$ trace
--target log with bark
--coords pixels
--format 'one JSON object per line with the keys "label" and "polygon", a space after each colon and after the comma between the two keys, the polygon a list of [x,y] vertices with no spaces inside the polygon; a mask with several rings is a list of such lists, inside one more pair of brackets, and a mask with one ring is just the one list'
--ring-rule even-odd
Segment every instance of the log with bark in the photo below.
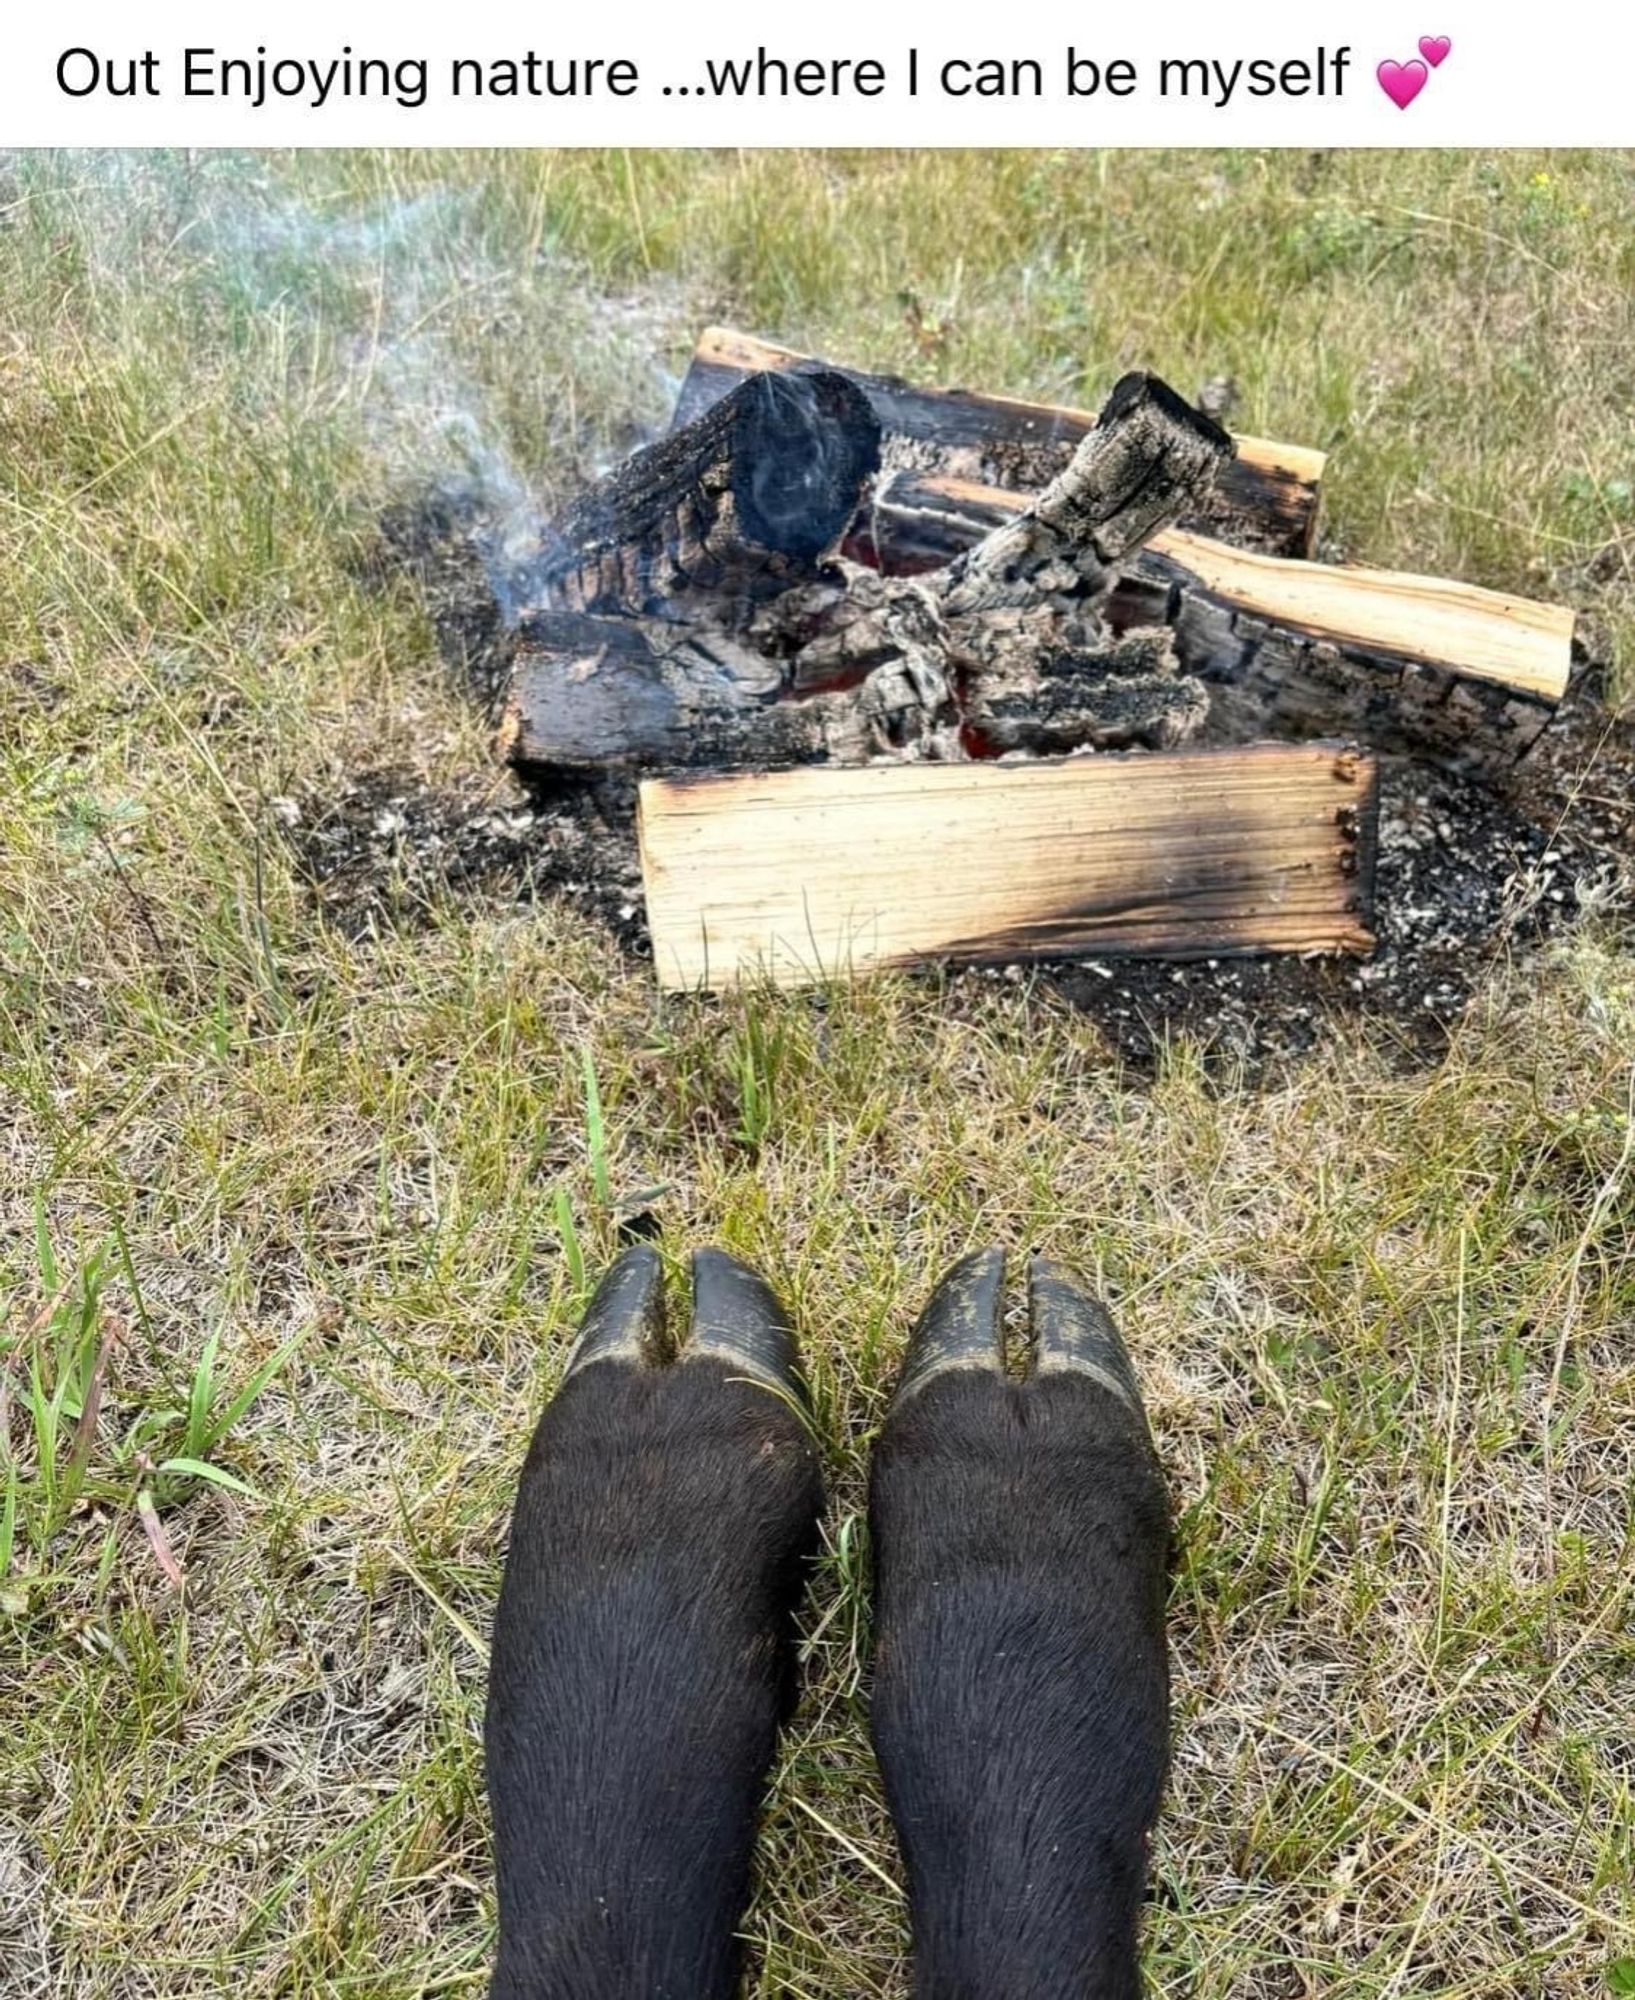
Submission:
{"label": "log with bark", "polygon": [[[933,470],[1004,488],[1037,491],[1059,473],[1097,419],[1088,411],[953,390],[927,389],[887,375],[840,369],[867,396],[882,429],[887,468]],[[1242,436],[1216,484],[1195,494],[1180,516],[1182,524],[1220,535],[1240,545],[1290,557],[1308,556],[1315,540],[1324,454],[1314,449]],[[835,365],[730,328],[709,326],[700,337],[677,402],[672,425],[685,429],[741,383],[764,371],[784,378],[833,369]]]}
{"label": "log with bark", "polygon": [[[1058,477],[942,570],[899,580],[826,557],[845,532],[872,468],[869,407],[841,376],[771,377],[778,394],[798,390],[794,406],[747,419],[746,404],[767,394],[768,377],[756,376],[580,500],[551,535],[552,604],[522,627],[502,740],[513,762],[571,769],[639,769],[860,761],[870,756],[947,759],[985,751],[1176,745],[1198,730],[1208,707],[1202,685],[1179,671],[1167,629],[1113,631],[1102,614],[1124,561],[1210,484],[1232,449],[1226,434],[1150,375],[1125,377]],[[844,448],[826,449],[821,431],[836,415],[847,426]],[[777,507],[744,505],[745,490],[773,492]]]}
{"label": "log with bark", "polygon": [[935,957],[969,961],[1093,955],[1227,956],[1270,951],[1363,953],[1370,949],[1378,774],[1372,759],[1335,745],[1260,744],[1244,748],[1017,763],[921,764],[646,780],[640,788],[639,829],[647,907],[660,986],[717,989],[757,977],[792,986]]}
{"label": "log with bark", "polygon": [[[1209,688],[1209,736],[1240,742],[1260,736],[1349,735],[1378,748],[1426,756],[1448,766],[1495,771],[1513,763],[1536,740],[1568,687],[1575,619],[1570,610],[1456,582],[1408,574],[1280,560],[1171,527],[1155,534],[1116,586],[1107,614],[1114,628],[1170,626],[1180,666]],[[893,576],[943,568],[1028,508],[1028,495],[945,475],[899,472],[874,490],[847,538],[846,553]]]}

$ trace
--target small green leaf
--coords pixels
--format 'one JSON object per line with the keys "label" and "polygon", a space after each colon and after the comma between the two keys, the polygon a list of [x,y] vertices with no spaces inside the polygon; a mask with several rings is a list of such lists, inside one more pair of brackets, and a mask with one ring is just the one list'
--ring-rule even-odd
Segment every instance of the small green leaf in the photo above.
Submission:
{"label": "small green leaf", "polygon": [[1606,1983],[1608,1991],[1614,1995],[1625,1996],[1635,1995],[1635,1958],[1624,1957],[1610,1962],[1606,1968]]}
{"label": "small green leaf", "polygon": [[11,1572],[14,1552],[19,1480],[17,1464],[8,1451],[7,1476],[4,1501],[0,1508],[0,1579],[6,1578]]}
{"label": "small green leaf", "polygon": [[186,1434],[189,1445],[195,1447],[205,1442],[208,1434],[208,1418],[214,1392],[214,1366],[220,1339],[220,1328],[212,1331],[206,1340],[191,1383],[187,1416]]}
{"label": "small green leaf", "polygon": [[237,1424],[294,1354],[304,1339],[304,1329],[299,1329],[255,1370],[221,1415],[207,1425],[206,1435],[211,1446],[216,1444]]}
{"label": "small green leaf", "polygon": [[36,1188],[34,1199],[34,1215],[36,1246],[36,1260],[44,1293],[49,1297],[58,1289],[58,1271],[50,1240],[44,1191]]}

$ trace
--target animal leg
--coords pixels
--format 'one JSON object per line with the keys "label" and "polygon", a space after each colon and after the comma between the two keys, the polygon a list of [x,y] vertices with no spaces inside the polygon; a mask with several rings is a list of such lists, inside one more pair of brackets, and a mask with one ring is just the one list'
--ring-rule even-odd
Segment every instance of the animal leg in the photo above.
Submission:
{"label": "animal leg", "polygon": [[1036,1258],[1030,1271],[1032,1366],[1023,1380],[1005,1374],[1002,1325],[1004,1253],[986,1250],[962,1261],[939,1284],[916,1329],[872,1465],[871,1523],[876,1569],[876,1640],[872,1729],[907,1874],[915,1945],[915,1993],[924,2000],[1131,2000],[1139,1994],[1138,1929],[1147,1853],[1168,1761],[1168,1691],[1164,1615],[1169,1527],[1166,1495],[1132,1367],[1107,1310],[1056,1266]]}
{"label": "animal leg", "polygon": [[493,1640],[485,1735],[497,1865],[500,1939],[491,1994],[499,2000],[724,2000],[738,1984],[737,1928],[747,1899],[755,1824],[778,1727],[794,1696],[793,1620],[823,1500],[817,1458],[803,1421],[804,1393],[792,1331],[774,1296],[750,1269],[717,1250],[694,1255],[692,1331],[672,1355],[666,1348],[659,1257],[640,1245],[613,1264],[592,1301],[561,1386],[540,1420],[521,1477]]}

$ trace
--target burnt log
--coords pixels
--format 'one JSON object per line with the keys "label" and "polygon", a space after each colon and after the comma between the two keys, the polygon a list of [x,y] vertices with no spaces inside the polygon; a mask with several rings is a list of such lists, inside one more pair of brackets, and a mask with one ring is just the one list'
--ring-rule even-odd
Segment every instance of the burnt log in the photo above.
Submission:
{"label": "burnt log", "polygon": [[[1156,533],[1117,580],[1106,611],[1116,630],[1164,626],[1172,632],[1179,667],[1209,688],[1208,735],[1215,740],[1339,735],[1461,768],[1501,770],[1528,750],[1568,687],[1574,619],[1571,611],[1464,584],[1399,573],[1278,560],[1172,528]],[[874,491],[846,543],[846,554],[894,576],[940,573],[966,551],[989,545],[1002,525],[1029,508],[1028,496],[952,478],[900,472]]]}
{"label": "burnt log", "polygon": [[1067,467],[1038,497],[945,567],[910,584],[850,579],[825,614],[817,593],[797,593],[769,607],[756,627],[763,644],[792,618],[801,635],[790,662],[795,690],[830,684],[847,667],[874,666],[894,656],[939,658],[951,678],[968,748],[980,753],[1178,745],[1197,730],[1208,704],[1201,688],[1181,674],[1168,632],[1159,629],[1112,632],[1103,616],[1122,561],[1212,479],[1232,450],[1228,436],[1153,377],[1134,375],[1123,379]]}
{"label": "burnt log", "polygon": [[1183,510],[1190,496],[1209,487],[1234,450],[1228,435],[1156,377],[1137,373],[1122,378],[1067,468],[1010,521],[999,526],[951,564],[943,593],[946,615],[974,614],[993,602],[1008,602],[1047,581],[1051,590],[1063,589],[1062,570],[1071,572],[1074,589],[1100,594],[1111,584],[1110,568]]}
{"label": "burnt log", "polygon": [[933,663],[896,656],[853,685],[790,700],[779,664],[725,632],[655,619],[594,618],[572,613],[543,613],[522,627],[509,700],[496,738],[499,755],[519,766],[584,772],[787,766],[814,763],[858,764],[877,757],[959,756],[959,720],[947,681]]}
{"label": "burnt log", "polygon": [[[1002,488],[1036,491],[1061,472],[1098,419],[1089,411],[947,389],[925,388],[886,374],[847,369],[728,328],[708,327],[701,336],[677,402],[672,426],[683,430],[742,383],[760,373],[796,378],[815,371],[842,373],[866,394],[883,432],[887,467],[935,471]],[[1324,456],[1319,450],[1241,436],[1217,483],[1191,495],[1180,522],[1243,546],[1290,557],[1309,556],[1315,540]]]}
{"label": "burnt log", "polygon": [[[569,579],[591,578],[588,601],[622,616],[587,616],[575,591],[522,628],[501,745],[513,762],[571,768],[772,767],[805,762],[855,763],[874,757],[947,759],[1011,749],[1174,745],[1197,729],[1207,705],[1199,687],[1179,674],[1167,631],[1113,634],[1102,615],[1120,561],[1212,477],[1232,448],[1227,435],[1152,377],[1130,376],[1117,386],[1099,423],[1044,492],[946,569],[915,580],[890,580],[844,562],[825,566],[822,577],[757,601],[737,570],[722,617],[708,625],[684,621],[673,600],[636,618],[621,579],[641,568],[598,540],[594,560],[562,570]],[[810,563],[823,544],[815,532],[798,539]],[[761,565],[747,572],[757,585],[769,574]],[[718,601],[704,592],[692,608]]]}
{"label": "burnt log", "polygon": [[576,500],[552,525],[538,566],[537,585],[552,606],[593,615],[680,618],[706,611],[711,622],[730,628],[741,622],[749,607],[816,576],[821,559],[838,543],[880,461],[880,429],[866,398],[838,372],[817,371],[798,376],[761,375],[747,380],[691,423],[638,452]]}

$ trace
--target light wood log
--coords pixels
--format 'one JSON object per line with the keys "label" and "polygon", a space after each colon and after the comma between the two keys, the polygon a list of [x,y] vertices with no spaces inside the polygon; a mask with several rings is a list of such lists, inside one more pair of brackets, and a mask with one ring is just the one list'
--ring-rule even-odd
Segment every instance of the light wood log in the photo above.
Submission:
{"label": "light wood log", "polygon": [[1438,666],[1551,702],[1559,701],[1567,686],[1575,621],[1573,611],[1464,583],[1409,573],[1285,561],[1234,548],[1186,531],[1171,528],[1154,535],[1150,550],[1186,579],[1229,606],[1343,648]]}
{"label": "light wood log", "polygon": [[658,982],[666,989],[717,989],[757,977],[792,986],[929,960],[994,961],[1090,954],[1189,957],[1369,951],[1378,809],[1377,766],[1369,757],[1334,744],[1261,744],[1240,748],[1031,762],[810,768],[768,774],[652,779],[641,784],[638,827]]}
{"label": "light wood log", "polygon": [[[971,476],[975,481],[1017,489],[1040,489],[1059,471],[1096,420],[1094,412],[955,390],[925,389],[886,375],[838,369],[866,392],[887,439],[923,446],[932,468]],[[1197,499],[1183,522],[1272,553],[1297,557],[1309,554],[1315,541],[1324,453],[1308,448],[1242,436],[1214,488]],[[745,378],[758,372],[801,373],[832,365],[734,329],[713,326],[702,333],[678,399],[673,424],[678,427],[692,421]]]}

